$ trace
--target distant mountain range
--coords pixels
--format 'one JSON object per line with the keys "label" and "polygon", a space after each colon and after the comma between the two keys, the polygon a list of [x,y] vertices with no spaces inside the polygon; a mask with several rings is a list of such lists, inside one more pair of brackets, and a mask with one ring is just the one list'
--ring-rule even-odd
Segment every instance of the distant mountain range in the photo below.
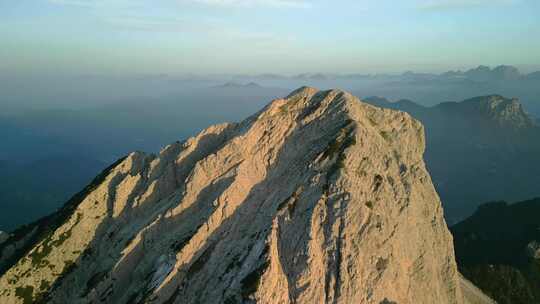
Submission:
{"label": "distant mountain range", "polygon": [[[448,100],[463,100],[472,96],[482,96],[495,93],[500,95],[518,97],[530,113],[540,118],[540,104],[538,100],[540,93],[540,71],[529,73],[523,73],[516,67],[505,65],[490,67],[482,65],[466,70],[448,71],[440,73],[427,73],[412,71],[396,74],[383,74],[355,73],[343,74],[321,73],[302,73],[295,75],[263,74],[255,75],[223,75],[207,76],[207,81],[220,84],[225,80],[238,84],[244,84],[253,82],[263,87],[273,87],[290,88],[305,85],[315,85],[321,87],[340,87],[351,91],[359,96],[384,96],[394,99],[406,98],[414,101],[422,105],[432,106]],[[237,85],[238,89],[245,85]]]}
{"label": "distant mountain range", "polygon": [[461,80],[466,79],[481,82],[507,80],[540,80],[540,71],[529,73],[523,73],[516,67],[508,65],[500,65],[493,68],[481,64],[480,66],[463,71],[459,70],[455,71],[448,71],[440,73],[423,73],[408,71],[401,74],[391,74],[379,73],[375,74],[363,73],[338,74],[334,73],[303,73],[290,76],[286,75],[268,73],[255,75],[229,75],[228,77],[243,79],[251,78],[251,79],[274,80],[292,79],[311,80],[355,79],[378,78],[402,78],[412,80],[419,80],[424,81],[428,80],[447,79]]}
{"label": "distant mountain range", "polygon": [[476,127],[480,128],[485,127],[499,127],[504,129],[521,130],[525,130],[537,127],[536,121],[526,113],[522,105],[517,98],[507,98],[497,95],[475,97],[459,102],[444,102],[432,107],[425,107],[410,100],[404,99],[392,102],[385,98],[376,96],[370,97],[366,97],[364,101],[380,107],[395,109],[408,112],[420,119],[427,119],[427,115],[435,116],[438,115],[452,115],[454,119],[464,120],[471,123],[478,124]]}
{"label": "distant mountain range", "polygon": [[454,238],[456,257],[460,271],[469,279],[500,304],[521,304],[540,303],[540,198],[512,204],[504,202],[495,202],[482,205],[472,216],[451,228]]}
{"label": "distant mountain range", "polygon": [[487,66],[481,65],[478,67],[464,71],[450,71],[439,74],[423,73],[405,72],[402,76],[412,79],[418,80],[441,79],[465,79],[478,82],[501,81],[527,79],[535,76],[532,74],[522,74],[517,67],[505,65],[501,65],[494,68],[493,69]]}
{"label": "distant mountain range", "polygon": [[447,102],[431,107],[425,107],[408,100],[392,102],[380,97],[367,97],[365,101],[377,106],[405,111],[424,123],[427,135],[427,146],[425,158],[436,187],[443,202],[448,221],[454,222],[473,212],[477,203],[499,199],[514,201],[536,196],[540,194],[540,128],[532,118],[526,113],[518,100],[506,98],[498,95],[491,95],[468,99],[461,102]]}
{"label": "distant mountain range", "polygon": [[251,82],[244,84],[236,82],[226,82],[225,84],[221,85],[215,86],[215,88],[260,88],[262,87],[258,84],[254,82]]}

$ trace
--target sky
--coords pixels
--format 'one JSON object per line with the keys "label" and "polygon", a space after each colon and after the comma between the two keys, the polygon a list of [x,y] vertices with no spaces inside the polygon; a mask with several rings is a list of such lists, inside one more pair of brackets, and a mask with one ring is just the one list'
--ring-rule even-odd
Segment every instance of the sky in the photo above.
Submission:
{"label": "sky", "polygon": [[74,75],[103,74],[109,75],[164,74],[180,75],[195,74],[244,73],[248,74],[269,73],[291,74],[304,73],[383,73],[410,70],[430,72],[470,68],[482,64],[492,66],[502,64],[516,65],[524,70],[540,67],[540,0],[354,0],[333,1],[311,0],[26,0],[0,0],[0,75]]}

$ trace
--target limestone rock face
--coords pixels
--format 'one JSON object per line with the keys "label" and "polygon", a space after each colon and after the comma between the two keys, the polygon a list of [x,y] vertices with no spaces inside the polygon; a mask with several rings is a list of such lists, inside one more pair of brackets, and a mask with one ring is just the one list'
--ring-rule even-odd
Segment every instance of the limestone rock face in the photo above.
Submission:
{"label": "limestone rock face", "polygon": [[321,91],[311,88],[302,88],[283,99],[275,100],[259,112],[240,123],[212,126],[189,140],[167,146],[157,155],[133,153],[110,168],[65,209],[50,231],[41,235],[0,278],[0,303],[199,303],[427,303],[463,303],[451,236],[444,221],[440,202],[422,158],[425,144],[423,126],[406,113],[378,108],[361,102],[350,94],[339,90]]}

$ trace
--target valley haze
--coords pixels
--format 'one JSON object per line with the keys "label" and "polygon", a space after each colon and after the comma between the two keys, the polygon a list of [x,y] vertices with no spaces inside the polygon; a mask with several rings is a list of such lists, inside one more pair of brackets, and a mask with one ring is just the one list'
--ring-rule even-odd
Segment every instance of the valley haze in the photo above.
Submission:
{"label": "valley haze", "polygon": [[[0,215],[0,229],[9,231],[21,224],[28,223],[55,210],[102,169],[130,151],[158,151],[164,143],[186,139],[210,124],[239,120],[257,110],[270,100],[288,94],[293,88],[307,83],[320,87],[344,87],[367,101],[373,96],[381,96],[388,101],[408,100],[423,107],[433,107],[449,101],[461,101],[472,97],[499,94],[508,98],[516,97],[529,120],[536,122],[540,115],[540,81],[539,72],[524,73],[515,67],[502,65],[494,67],[480,66],[460,71],[449,71],[437,74],[412,72],[397,74],[337,74],[307,73],[288,76],[274,74],[187,76],[154,75],[125,77],[88,76],[80,77],[39,79],[38,84],[14,77],[0,83],[6,103],[5,111],[0,114],[0,131],[4,144],[0,154],[0,166],[3,170],[4,189],[0,201],[7,211]],[[478,130],[487,126],[468,124],[459,116],[443,119],[436,129],[438,133],[432,134],[429,121],[441,120],[435,109],[431,115],[421,109],[399,108],[399,103],[390,106],[408,112],[428,125],[428,166],[433,166],[435,182],[445,204],[448,199],[447,219],[453,223],[472,213],[477,205],[486,201],[504,199],[512,201],[522,200],[540,195],[535,185],[539,176],[532,171],[532,177],[506,181],[507,176],[518,176],[525,159],[537,161],[536,137],[524,138],[518,146],[508,143],[492,142],[488,146],[495,158],[480,158],[499,164],[497,169],[488,162],[481,171],[485,175],[475,176],[467,173],[472,179],[468,182],[455,183],[448,180],[442,154],[435,163],[431,162],[431,144],[437,148],[436,138],[441,138],[443,143],[448,142],[441,132],[457,135],[464,134],[462,129]],[[476,147],[486,144],[479,134],[478,140],[471,143],[472,147],[458,153],[481,153]],[[498,178],[502,187],[496,187],[501,193],[491,191],[493,178]],[[466,168],[459,164],[464,154],[456,154],[456,168]],[[510,159],[502,160],[499,155],[508,155],[518,160],[514,165]],[[460,180],[463,172],[457,170],[453,175],[454,180]],[[486,188],[477,187],[475,180],[484,181]],[[532,156],[523,158],[514,148]],[[457,141],[464,144],[469,139],[465,136]],[[496,177],[490,177],[489,171],[497,170]],[[51,176],[46,182],[40,177],[44,174]],[[509,175],[510,167],[518,171]],[[28,213],[20,213],[21,209],[30,209]],[[453,191],[441,187],[454,187]],[[452,143],[453,150],[459,147]]]}

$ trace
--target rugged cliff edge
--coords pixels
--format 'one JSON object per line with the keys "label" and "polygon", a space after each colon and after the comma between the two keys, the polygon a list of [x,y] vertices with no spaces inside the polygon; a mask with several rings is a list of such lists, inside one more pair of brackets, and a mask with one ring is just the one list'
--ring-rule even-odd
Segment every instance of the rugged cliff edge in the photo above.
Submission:
{"label": "rugged cliff edge", "polygon": [[189,140],[167,146],[157,156],[134,152],[106,171],[56,215],[13,234],[0,248],[1,264],[5,268],[0,279],[0,298],[2,303],[216,303],[427,303],[464,303],[451,237],[443,218],[441,204],[422,159],[425,144],[422,125],[405,113],[371,106],[342,91],[318,91],[312,88],[301,88],[284,99],[278,99],[241,123],[212,126]]}

